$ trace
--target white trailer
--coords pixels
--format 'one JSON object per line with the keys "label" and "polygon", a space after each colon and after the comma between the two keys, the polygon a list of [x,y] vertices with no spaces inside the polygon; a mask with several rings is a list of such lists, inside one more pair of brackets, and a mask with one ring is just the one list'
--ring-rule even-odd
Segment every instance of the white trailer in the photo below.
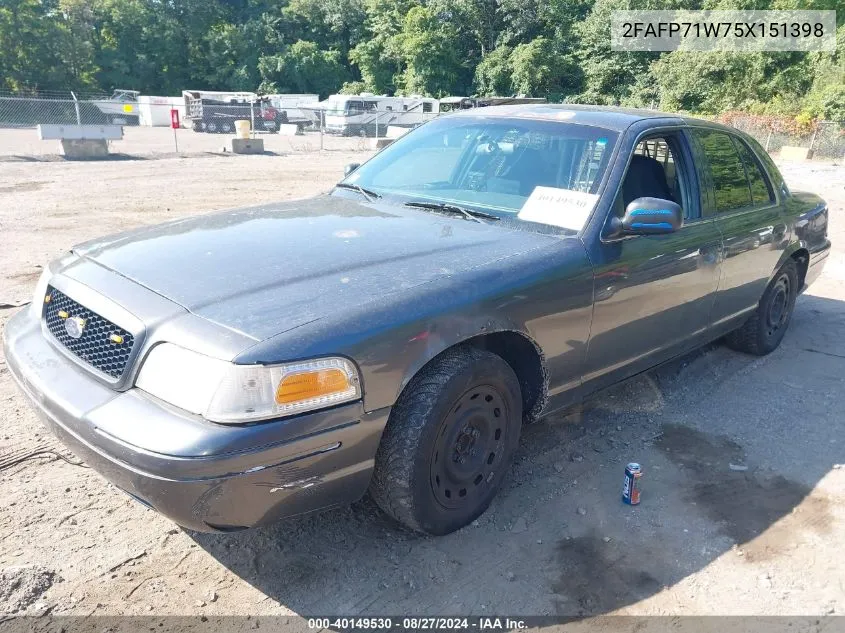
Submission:
{"label": "white trailer", "polygon": [[180,121],[184,121],[186,113],[186,105],[183,97],[174,97],[138,95],[139,124],[143,126],[160,127],[169,127],[171,124],[171,109],[175,109],[179,112]]}
{"label": "white trailer", "polygon": [[275,94],[268,95],[271,105],[277,110],[284,113],[285,122],[295,124],[301,127],[305,125],[309,125],[315,121],[313,113],[319,102],[319,95],[315,94]]}
{"label": "white trailer", "polygon": [[323,128],[326,133],[348,136],[384,136],[388,126],[403,127],[414,127],[439,115],[439,103],[437,99],[419,96],[389,97],[363,93],[359,95],[345,95],[341,94],[331,95],[327,100],[320,103],[320,109],[324,119]]}

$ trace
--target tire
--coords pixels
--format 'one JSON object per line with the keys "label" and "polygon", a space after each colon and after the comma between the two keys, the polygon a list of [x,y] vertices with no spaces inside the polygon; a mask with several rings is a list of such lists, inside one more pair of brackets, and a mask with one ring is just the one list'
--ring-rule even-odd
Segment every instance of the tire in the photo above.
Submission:
{"label": "tire", "polygon": [[766,289],[755,311],[743,325],[726,336],[726,343],[733,349],[754,355],[762,356],[768,354],[777,348],[784,336],[790,322],[798,289],[798,273],[796,262],[790,259],[782,266]]}
{"label": "tire", "polygon": [[218,127],[218,123],[214,120],[209,120],[211,121],[208,121],[205,128],[208,133],[218,133],[219,129]]}
{"label": "tire", "polygon": [[448,351],[417,374],[405,389],[393,409],[375,458],[375,469],[370,488],[371,496],[386,513],[412,530],[432,535],[448,534],[470,523],[486,510],[502,483],[518,443],[522,420],[522,399],[518,379],[509,365],[496,354],[470,347],[458,347]]}
{"label": "tire", "polygon": [[220,133],[227,134],[231,133],[234,128],[232,122],[228,121],[221,121],[219,127]]}

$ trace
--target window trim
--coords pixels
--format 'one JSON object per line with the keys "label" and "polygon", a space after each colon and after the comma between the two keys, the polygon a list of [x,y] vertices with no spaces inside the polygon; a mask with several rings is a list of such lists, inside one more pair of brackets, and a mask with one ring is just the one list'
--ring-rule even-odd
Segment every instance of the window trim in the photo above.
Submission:
{"label": "window trim", "polygon": [[733,134],[729,134],[734,144],[745,149],[747,151],[762,177],[770,198],[764,203],[758,204],[754,202],[754,193],[752,188],[747,165],[740,152],[740,158],[742,162],[751,195],[752,202],[751,209],[765,209],[778,204],[777,196],[775,193],[775,189],[768,174],[761,164],[759,159],[746,142],[738,136]]}
{"label": "window trim", "polygon": [[[613,215],[613,205],[620,194],[629,170],[632,158],[638,145],[649,137],[659,136],[674,135],[680,142],[679,162],[676,161],[676,170],[679,166],[687,171],[687,180],[690,187],[689,196],[697,211],[695,218],[685,219],[680,231],[689,225],[695,226],[707,221],[711,221],[713,217],[705,217],[701,203],[701,186],[695,166],[694,154],[690,139],[686,133],[687,127],[683,125],[667,125],[644,130],[636,136],[626,159],[625,168],[609,204],[607,212],[599,233],[599,242],[604,245],[649,236],[641,235],[624,235],[613,237],[606,236],[607,229]],[[617,152],[621,150],[621,142],[617,142]]]}
{"label": "window trim", "polygon": [[705,162],[710,178],[710,193],[712,197],[712,204],[713,208],[709,216],[704,216],[704,210],[702,206],[702,216],[709,219],[732,218],[752,212],[774,208],[781,204],[781,196],[774,187],[771,177],[767,170],[761,166],[761,160],[755,151],[736,133],[719,127],[712,127],[704,125],[690,125],[688,129],[692,132],[698,130],[706,132],[721,133],[728,137],[732,143],[741,142],[748,150],[762,172],[770,193],[774,195],[774,201],[770,200],[769,204],[754,205],[753,195],[744,162],[741,155],[734,145],[746,176],[746,180],[752,201],[751,205],[728,211],[721,212],[717,210],[715,202],[715,190],[710,163],[706,153],[698,138],[693,134],[694,141],[697,145],[702,158]]}

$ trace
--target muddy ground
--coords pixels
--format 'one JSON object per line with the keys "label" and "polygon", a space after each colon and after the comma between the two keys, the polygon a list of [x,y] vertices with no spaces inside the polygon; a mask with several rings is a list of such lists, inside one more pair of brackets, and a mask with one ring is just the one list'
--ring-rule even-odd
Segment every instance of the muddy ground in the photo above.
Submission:
{"label": "muddy ground", "polygon": [[[489,614],[796,614],[817,615],[845,613],[845,468],[845,312],[845,167],[811,163],[782,165],[791,186],[824,194],[831,206],[831,232],[835,248],[824,275],[797,304],[793,322],[779,350],[767,357],[753,359],[716,344],[601,394],[570,415],[549,417],[524,430],[516,464],[495,503],[475,524],[445,538],[423,538],[399,529],[367,499],[343,509],[262,529],[230,535],[192,534],[130,499],[68,453],[46,433],[0,364],[0,613],[97,615],[148,614]],[[199,155],[183,158],[74,163],[57,160],[0,160],[0,305],[27,301],[42,264],[79,241],[113,231],[214,209],[309,195],[330,187],[347,163],[366,154],[336,151],[249,157]],[[635,508],[620,503],[623,468],[631,460],[644,464],[643,502]],[[0,307],[0,328],[16,309]]]}

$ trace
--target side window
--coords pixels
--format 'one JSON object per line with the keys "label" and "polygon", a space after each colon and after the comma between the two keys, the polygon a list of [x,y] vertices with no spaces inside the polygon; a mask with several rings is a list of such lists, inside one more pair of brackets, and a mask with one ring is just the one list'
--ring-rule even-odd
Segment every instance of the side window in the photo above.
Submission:
{"label": "side window", "polygon": [[424,113],[428,113],[432,112],[432,106],[431,102],[423,102],[422,106],[422,110]]}
{"label": "side window", "polygon": [[763,205],[769,203],[774,202],[774,196],[766,176],[762,171],[760,166],[757,160],[751,151],[742,140],[734,137],[733,140],[738,150],[745,167],[751,191],[753,205]]}
{"label": "side window", "polygon": [[696,129],[695,133],[709,164],[715,198],[716,211],[720,213],[732,211],[752,206],[751,192],[743,164],[739,154],[730,137],[723,133]]}
{"label": "side window", "polygon": [[376,111],[377,109],[377,102],[373,101],[368,101],[364,102],[364,107],[365,111]]}
{"label": "side window", "polygon": [[686,179],[676,135],[668,134],[664,136],[650,137],[642,140],[635,146],[621,189],[621,195],[617,196],[614,206],[614,214],[621,218],[629,202],[641,197],[654,197],[674,201],[683,208],[686,219],[692,219],[695,214],[695,210],[689,199]]}

